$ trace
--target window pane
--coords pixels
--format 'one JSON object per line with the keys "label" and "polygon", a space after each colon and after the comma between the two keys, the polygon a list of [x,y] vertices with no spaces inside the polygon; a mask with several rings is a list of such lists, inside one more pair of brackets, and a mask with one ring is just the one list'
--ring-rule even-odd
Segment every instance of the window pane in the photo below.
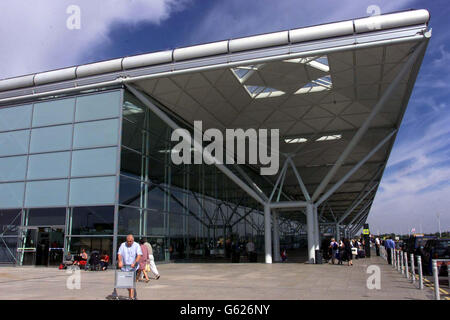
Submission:
{"label": "window pane", "polygon": [[81,249],[85,249],[88,256],[93,250],[97,251],[101,254],[105,253],[109,255],[110,259],[110,264],[112,259],[112,243],[113,237],[69,237],[68,240],[68,250],[73,254],[77,254],[81,253]]}
{"label": "window pane", "polygon": [[17,244],[17,237],[13,237],[9,238],[2,238],[3,241],[0,241],[0,264],[12,264],[16,263],[15,256],[16,258]]}
{"label": "window pane", "polygon": [[20,129],[29,128],[31,123],[31,115],[32,105],[26,105],[24,106],[13,107],[5,108],[0,108],[0,131],[4,131]]}
{"label": "window pane", "polygon": [[111,177],[91,178],[72,179],[70,185],[70,206],[79,205],[93,205],[110,204],[114,204],[115,200],[116,190],[116,176]]}
{"label": "window pane", "polygon": [[113,234],[114,220],[114,206],[108,206],[106,207],[85,207],[73,208],[72,217],[72,235],[95,234]]}
{"label": "window pane", "polygon": [[0,208],[21,208],[23,204],[23,196],[25,183],[22,182],[18,183],[4,183],[0,184]]}
{"label": "window pane", "polygon": [[89,150],[84,150],[74,151],[72,157],[72,167],[71,176],[84,176],[95,175],[112,174],[116,174],[117,160],[117,148],[105,148]]}
{"label": "window pane", "polygon": [[163,211],[164,210],[165,190],[163,187],[157,186],[155,184],[155,187],[150,189],[149,191],[148,198],[148,208],[154,209],[159,211]]}
{"label": "window pane", "polygon": [[165,234],[164,221],[164,214],[162,213],[149,210],[148,212],[147,219],[147,235],[163,235]]}
{"label": "window pane", "polygon": [[180,237],[184,235],[184,227],[183,229],[185,216],[178,214],[174,213],[170,213],[169,216],[169,224],[170,236],[173,237]]}
{"label": "window pane", "polygon": [[17,235],[18,229],[16,228],[20,225],[21,221],[21,210],[0,210],[0,234],[6,235],[10,235],[13,234]]}
{"label": "window pane", "polygon": [[28,226],[42,226],[61,225],[65,225],[66,209],[64,208],[46,208],[44,209],[34,209],[28,211]]}
{"label": "window pane", "polygon": [[14,157],[0,158],[0,182],[9,181],[13,181],[24,180],[25,176],[26,166],[26,156],[22,156],[18,157]]}
{"label": "window pane", "polygon": [[28,179],[38,179],[59,178],[68,177],[69,171],[70,156],[70,152],[60,152],[58,153],[54,153],[34,155],[30,155],[29,159],[28,170]]}
{"label": "window pane", "polygon": [[41,103],[35,104],[33,114],[33,127],[40,126],[65,123],[71,123],[73,120],[74,107],[75,103],[75,99],[63,99],[61,100],[52,101]]}
{"label": "window pane", "polygon": [[27,183],[25,201],[25,207],[37,207],[60,206],[67,206],[68,180],[55,180],[53,181],[36,181]]}
{"label": "window pane", "polygon": [[[123,207],[119,207],[119,211],[118,234],[122,235],[126,235],[130,234],[139,235],[140,233],[139,227],[140,225],[140,218],[141,210],[133,208]],[[145,211],[142,209],[142,217]]]}
{"label": "window pane", "polygon": [[133,179],[123,176],[120,177],[119,194],[119,203],[122,204],[139,207],[143,206],[144,197],[145,193],[145,184],[138,180]]}
{"label": "window pane", "polygon": [[82,148],[97,147],[111,145],[117,145],[118,143],[119,119],[112,119],[110,120],[98,121],[83,123],[79,123],[75,125],[74,140],[74,148]]}
{"label": "window pane", "polygon": [[121,93],[122,92],[118,91],[106,93],[89,95],[77,98],[76,114],[75,119],[77,122],[80,121],[92,120],[105,118],[118,117],[120,112],[121,97]]}
{"label": "window pane", "polygon": [[22,131],[17,131],[4,133],[0,133],[0,156],[12,155],[19,154],[25,154],[28,152],[29,130],[20,130]]}
{"label": "window pane", "polygon": [[30,150],[31,153],[63,150],[67,150],[71,148],[72,130],[72,125],[65,125],[63,126],[59,126],[44,128],[32,129]]}

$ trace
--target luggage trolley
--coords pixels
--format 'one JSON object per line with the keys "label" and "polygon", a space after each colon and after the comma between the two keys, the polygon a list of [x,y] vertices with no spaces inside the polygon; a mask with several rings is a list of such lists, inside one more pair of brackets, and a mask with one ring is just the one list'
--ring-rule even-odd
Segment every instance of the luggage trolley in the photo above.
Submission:
{"label": "luggage trolley", "polygon": [[137,297],[136,286],[136,269],[132,269],[130,265],[124,265],[125,272],[120,269],[116,269],[115,274],[115,281],[113,293],[111,294],[111,298],[119,301],[119,297],[117,293],[117,289],[134,289],[134,299],[138,298]]}

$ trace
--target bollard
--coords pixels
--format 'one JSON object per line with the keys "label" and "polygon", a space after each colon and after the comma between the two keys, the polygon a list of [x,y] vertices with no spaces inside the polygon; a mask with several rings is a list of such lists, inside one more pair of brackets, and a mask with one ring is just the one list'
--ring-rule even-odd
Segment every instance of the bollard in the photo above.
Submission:
{"label": "bollard", "polygon": [[437,264],[437,262],[434,258],[432,261],[432,266],[434,282],[434,286],[435,300],[440,300],[439,286],[439,282]]}
{"label": "bollard", "polygon": [[400,256],[401,260],[401,272],[403,276],[404,274],[404,270],[405,272],[404,267],[404,256],[402,250],[400,253],[401,258]]}
{"label": "bollard", "polygon": [[419,279],[419,289],[422,290],[423,288],[423,280],[422,263],[421,257],[420,254],[417,258],[418,267]]}
{"label": "bollard", "polygon": [[400,264],[399,253],[397,249],[396,252],[396,261],[397,269],[400,273]]}
{"label": "bollard", "polygon": [[409,280],[409,272],[408,257],[407,252],[404,252],[405,269],[406,278]]}
{"label": "bollard", "polygon": [[410,254],[411,268],[412,279],[412,283],[415,284],[415,271],[414,258],[414,254]]}
{"label": "bollard", "polygon": [[396,267],[395,260],[395,256],[394,251],[396,251],[391,249],[391,263],[394,268]]}

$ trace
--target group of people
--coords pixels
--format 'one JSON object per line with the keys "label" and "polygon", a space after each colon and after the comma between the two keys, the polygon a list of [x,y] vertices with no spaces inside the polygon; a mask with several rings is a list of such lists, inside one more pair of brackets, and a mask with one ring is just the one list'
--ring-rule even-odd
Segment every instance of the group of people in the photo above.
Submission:
{"label": "group of people", "polygon": [[[79,266],[77,267],[85,266],[88,262],[88,254],[87,254],[85,249],[83,247],[78,255],[72,255],[69,250],[64,257],[64,258],[62,266],[63,268],[67,268],[69,266]],[[100,270],[106,270],[109,264],[110,259],[109,255],[105,252],[103,252],[99,259],[98,263],[100,266]],[[93,254],[91,254],[91,259],[90,263],[93,263],[92,258],[93,260]]]}
{"label": "group of people", "polygon": [[[349,267],[353,265],[353,255],[358,256],[358,251],[364,247],[364,239],[361,243],[358,239],[351,239],[345,238],[341,240],[337,241],[332,237],[329,247],[330,263],[335,264],[337,259],[337,264],[343,264],[343,261],[347,261]],[[352,250],[355,249],[357,250]]]}

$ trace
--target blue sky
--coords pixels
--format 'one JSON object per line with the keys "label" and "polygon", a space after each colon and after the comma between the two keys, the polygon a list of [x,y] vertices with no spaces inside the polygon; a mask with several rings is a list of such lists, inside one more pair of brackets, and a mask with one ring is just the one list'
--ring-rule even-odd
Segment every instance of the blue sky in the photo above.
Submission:
{"label": "blue sky", "polygon": [[[373,231],[405,233],[414,226],[416,231],[437,232],[436,212],[440,213],[442,231],[450,229],[450,50],[449,18],[450,8],[448,0],[339,0],[314,1],[292,0],[134,0],[48,0],[34,1],[16,0],[0,2],[0,37],[2,44],[0,51],[0,60],[8,63],[0,63],[0,78],[4,78],[130,55],[255,34],[367,16],[367,8],[371,5],[378,5],[383,13],[412,8],[417,9],[424,8],[430,10],[433,35],[414,90],[379,190],[368,220]],[[74,4],[81,8],[81,30],[66,29],[67,7]]]}

